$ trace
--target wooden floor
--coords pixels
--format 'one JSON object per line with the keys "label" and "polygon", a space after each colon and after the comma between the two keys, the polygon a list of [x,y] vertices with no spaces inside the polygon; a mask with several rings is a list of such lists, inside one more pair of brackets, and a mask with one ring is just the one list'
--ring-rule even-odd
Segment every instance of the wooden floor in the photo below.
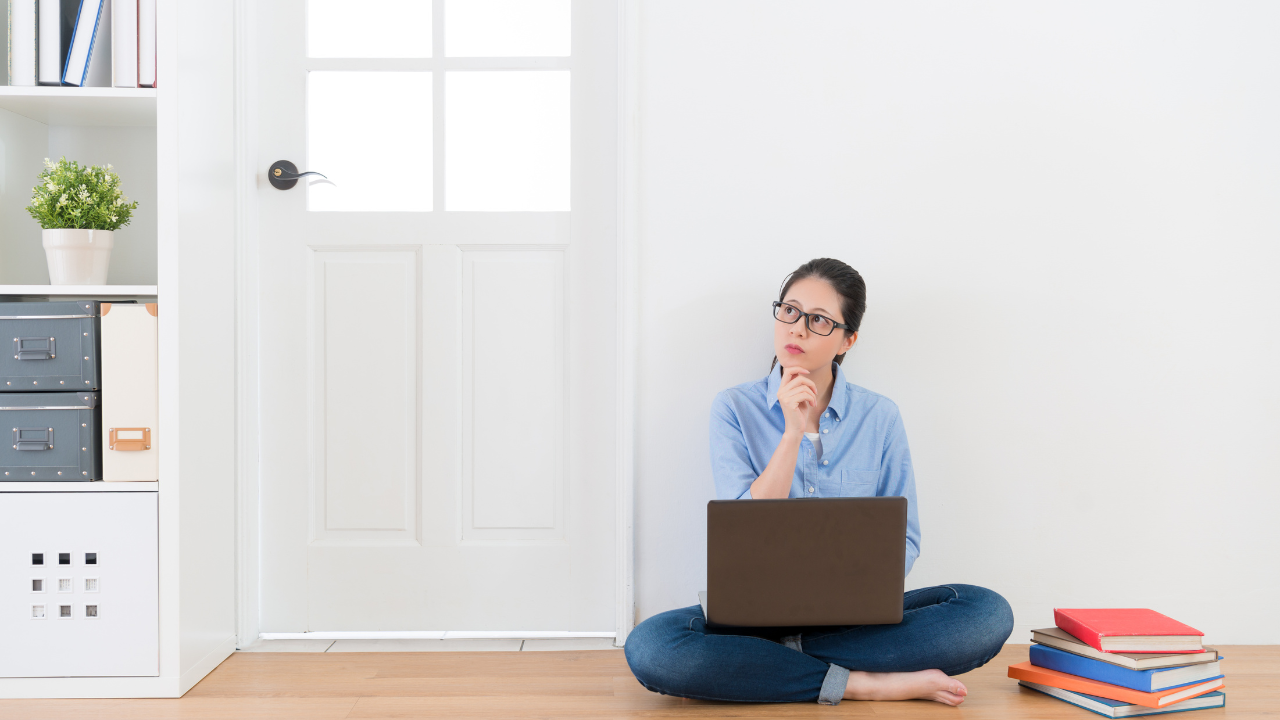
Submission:
{"label": "wooden floor", "polygon": [[[236,653],[180,700],[0,700],[0,718],[30,720],[150,720],[156,718],[207,718],[329,720],[400,718],[804,718],[861,717],[1048,720],[1058,718],[1085,720],[1099,716],[1024,688],[1006,676],[1007,665],[1028,659],[1028,645],[1007,645],[1002,653],[984,667],[961,676],[971,695],[958,709],[927,701],[885,702],[845,702],[833,707],[814,704],[746,704],[693,701],[650,693],[635,681],[620,650],[545,652],[467,652]],[[1214,718],[1280,718],[1275,699],[1280,690],[1280,646],[1219,646],[1229,697],[1226,707],[1170,717],[1203,720]]]}

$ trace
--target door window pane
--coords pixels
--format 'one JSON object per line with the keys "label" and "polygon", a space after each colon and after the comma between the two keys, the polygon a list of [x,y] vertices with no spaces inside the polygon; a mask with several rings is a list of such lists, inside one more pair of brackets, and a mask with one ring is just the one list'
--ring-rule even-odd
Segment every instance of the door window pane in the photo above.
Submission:
{"label": "door window pane", "polygon": [[425,72],[365,72],[327,71],[308,74],[307,120],[308,146],[306,166],[298,170],[322,172],[332,184],[319,181],[313,175],[299,181],[308,185],[308,211],[430,211],[432,207],[432,74]]}
{"label": "door window pane", "polygon": [[445,18],[444,25],[446,54],[455,57],[570,56],[571,0],[445,0]]}
{"label": "door window pane", "polygon": [[446,73],[445,94],[445,202],[446,210],[473,211],[569,211],[570,123],[570,80],[568,71],[476,71]]}
{"label": "door window pane", "polygon": [[432,6],[430,0],[361,0],[360,4],[346,0],[307,0],[307,32],[308,56],[316,58],[418,58],[431,56],[432,20]]}

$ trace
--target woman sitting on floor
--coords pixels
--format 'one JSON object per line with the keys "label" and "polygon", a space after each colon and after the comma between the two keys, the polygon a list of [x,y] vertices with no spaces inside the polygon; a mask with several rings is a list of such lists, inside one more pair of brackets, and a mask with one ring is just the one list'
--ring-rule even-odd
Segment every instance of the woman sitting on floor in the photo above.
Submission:
{"label": "woman sitting on floor", "polygon": [[[840,363],[856,341],[865,306],[865,284],[857,271],[841,261],[824,258],[805,263],[788,277],[774,306],[775,364],[766,378],[729,388],[715,397],[711,418],[711,461],[719,499],[843,497],[868,486],[840,484],[841,469],[880,468],[874,495],[907,497],[906,574],[919,554],[920,535],[913,469],[898,407],[887,398],[848,382]],[[1012,631],[1013,617],[1009,604],[996,592],[974,585],[952,584],[916,589],[903,594],[903,618],[899,624],[793,628],[794,633],[780,638],[749,628],[707,628],[700,604],[660,613],[639,624],[624,642],[627,661],[639,682],[653,692],[699,699],[756,702],[775,702],[926,699],[958,706],[968,693],[963,683],[951,677],[980,667],[997,655]]]}

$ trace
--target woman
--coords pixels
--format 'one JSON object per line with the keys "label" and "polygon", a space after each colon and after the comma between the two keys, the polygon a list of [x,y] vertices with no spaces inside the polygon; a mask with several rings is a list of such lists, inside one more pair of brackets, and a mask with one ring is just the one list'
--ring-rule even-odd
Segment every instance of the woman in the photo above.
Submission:
{"label": "woman", "polygon": [[[766,378],[722,391],[714,400],[711,421],[711,459],[718,498],[799,498],[845,496],[905,496],[908,501],[905,572],[909,572],[919,552],[920,534],[910,453],[897,407],[891,400],[848,382],[840,364],[856,341],[865,306],[865,285],[859,273],[841,261],[825,258],[808,262],[789,275],[774,306],[774,365]],[[793,628],[794,634],[778,636],[750,628],[708,628],[699,605],[661,613],[639,624],[625,641],[626,658],[638,680],[651,691],[699,699],[759,702],[816,701],[835,705],[842,699],[875,700],[927,699],[958,706],[968,693],[963,683],[951,677],[980,667],[996,655],[1011,632],[1014,618],[1007,602],[996,592],[972,585],[954,584],[916,589],[904,594],[903,618],[900,624]]]}

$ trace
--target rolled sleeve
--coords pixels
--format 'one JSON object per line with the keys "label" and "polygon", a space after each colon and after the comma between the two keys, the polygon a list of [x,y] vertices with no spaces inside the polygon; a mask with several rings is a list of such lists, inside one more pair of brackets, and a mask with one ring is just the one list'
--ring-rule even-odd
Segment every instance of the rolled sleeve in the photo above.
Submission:
{"label": "rolled sleeve", "polygon": [[718,499],[751,499],[750,486],[760,476],[752,465],[739,418],[724,393],[720,393],[713,402],[710,417],[710,460]]}
{"label": "rolled sleeve", "polygon": [[908,506],[904,576],[909,574],[920,553],[920,526],[916,499],[915,480],[908,443],[900,415],[895,418],[886,437],[881,466],[881,486],[883,490],[880,494],[886,496],[901,496],[907,498]]}

